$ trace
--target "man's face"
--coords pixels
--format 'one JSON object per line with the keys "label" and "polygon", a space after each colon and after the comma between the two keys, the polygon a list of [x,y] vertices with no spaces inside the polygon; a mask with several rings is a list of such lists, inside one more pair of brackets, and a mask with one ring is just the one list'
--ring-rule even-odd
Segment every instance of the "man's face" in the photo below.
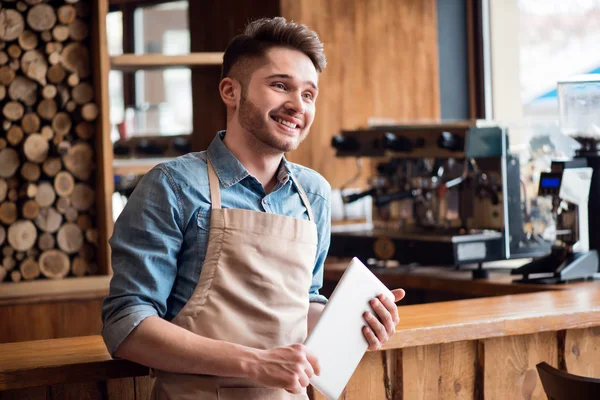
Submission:
{"label": "man's face", "polygon": [[267,62],[256,70],[251,76],[248,83],[243,87],[239,107],[238,115],[240,126],[251,134],[258,140],[276,152],[287,152],[295,149],[307,136],[315,115],[315,102],[318,92],[318,74],[309,57],[299,51],[280,47],[276,47],[268,51],[266,55]]}

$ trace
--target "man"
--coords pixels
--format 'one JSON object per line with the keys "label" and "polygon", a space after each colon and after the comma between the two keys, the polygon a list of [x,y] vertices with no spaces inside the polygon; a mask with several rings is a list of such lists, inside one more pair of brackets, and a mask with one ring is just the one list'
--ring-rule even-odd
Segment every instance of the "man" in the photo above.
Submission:
{"label": "man", "polygon": [[[115,225],[114,235],[110,240],[114,273],[109,294],[103,305],[104,339],[112,355],[147,365],[157,371],[153,397],[157,399],[305,399],[310,377],[319,373],[319,361],[301,344],[321,313],[326,299],[317,292],[322,287],[323,267],[330,241],[330,186],[318,173],[287,161],[283,153],[296,149],[307,135],[314,118],[319,75],[326,63],[318,36],[305,26],[287,22],[282,18],[256,20],[226,48],[219,92],[227,108],[227,128],[216,136],[207,151],[189,154],[155,167],[143,177]],[[373,313],[367,313],[364,333],[372,350],[381,346],[393,332],[398,320],[396,305],[383,297],[372,300]],[[396,302],[404,296],[403,290],[396,290]]]}

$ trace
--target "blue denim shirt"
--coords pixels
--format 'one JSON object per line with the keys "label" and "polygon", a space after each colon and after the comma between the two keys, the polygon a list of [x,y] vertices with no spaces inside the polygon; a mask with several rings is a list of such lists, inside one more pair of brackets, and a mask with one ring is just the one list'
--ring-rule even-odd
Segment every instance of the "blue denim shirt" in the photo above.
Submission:
{"label": "blue denim shirt", "polygon": [[307,288],[311,302],[327,302],[326,298],[319,294],[323,279],[323,268],[330,242],[330,218],[331,188],[327,181],[314,171],[283,159],[279,169],[275,188],[267,195],[259,181],[251,175],[222,142],[225,132],[219,132],[206,152],[191,153],[156,166],[141,179],[116,222],[113,235],[109,241],[112,251],[112,265],[114,272],[110,285],[110,292],[102,307],[103,328],[102,335],[109,351],[112,355],[121,343],[140,322],[150,316],[158,316],[171,321],[189,300],[197,284],[207,248],[211,208],[206,158],[210,157],[220,182],[222,207],[245,209],[308,219],[308,215],[299,195],[295,182],[299,180],[306,193],[313,210],[318,231],[318,245],[311,287]]}

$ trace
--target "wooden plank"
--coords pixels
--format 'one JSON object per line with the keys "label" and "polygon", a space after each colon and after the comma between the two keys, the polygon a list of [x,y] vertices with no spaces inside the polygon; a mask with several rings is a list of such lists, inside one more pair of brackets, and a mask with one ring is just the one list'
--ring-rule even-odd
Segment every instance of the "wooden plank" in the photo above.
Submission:
{"label": "wooden plank", "polygon": [[477,345],[476,341],[465,341],[456,343],[444,344],[441,345],[441,380],[439,393],[441,398],[446,399],[472,399],[474,394],[475,388]]}
{"label": "wooden plank", "polygon": [[436,398],[439,392],[438,385],[438,381],[441,375],[439,360],[441,350],[440,345],[430,345],[407,348],[402,350],[402,383],[403,381],[402,399],[425,399]]}
{"label": "wooden plank", "polygon": [[[11,322],[0,324],[0,343],[16,342],[55,338],[59,336],[59,321],[57,309],[53,304],[44,304],[5,306],[0,307],[0,321],[9,321]],[[0,361],[0,370],[4,362]],[[2,355],[0,355],[0,360],[2,359]]]}
{"label": "wooden plank", "polygon": [[95,335],[100,334],[102,326],[101,311],[102,297],[89,300],[78,300],[56,301],[48,303],[34,303],[0,306],[0,320],[12,322],[0,325],[0,343],[16,342]]}
{"label": "wooden plank", "polygon": [[583,329],[574,329],[566,331],[565,348],[565,359],[567,372],[577,375],[596,378],[600,378],[600,327],[594,327]]}
{"label": "wooden plank", "polygon": [[386,384],[388,381],[386,374],[386,366],[384,352],[367,352],[362,359],[347,385],[341,397],[346,400],[381,399],[390,399],[391,395],[386,390]]}
{"label": "wooden plank", "polygon": [[477,342],[472,340],[447,344],[423,346],[407,348],[402,350],[402,395],[401,399],[473,399],[475,386],[475,365],[477,353]]}
{"label": "wooden plank", "polygon": [[155,378],[151,378],[150,376],[140,376],[134,378],[135,390],[135,399],[150,399],[151,397],[152,389],[154,384]]}
{"label": "wooden plank", "polygon": [[484,341],[485,360],[484,365],[484,399],[547,400],[536,369],[536,364],[543,361],[557,368],[558,363],[557,344],[556,332],[541,333],[488,339]]}
{"label": "wooden plank", "polygon": [[[311,132],[299,148],[288,155],[290,160],[314,169],[323,175],[337,189],[357,173],[355,158],[334,158],[334,151],[331,145],[331,138],[342,130],[357,129],[366,126],[369,118],[392,118],[397,120],[440,119],[436,0],[381,0],[377,1],[345,0],[325,0],[318,3],[318,7],[313,0],[281,0],[281,15],[287,19],[306,24],[316,31],[324,44],[328,64],[319,81],[320,93],[316,103],[317,111]],[[356,185],[365,186],[367,176],[371,176],[370,163],[365,159],[361,180]]]}
{"label": "wooden plank", "polygon": [[82,336],[100,335],[102,330],[102,320],[101,315],[102,303],[102,299],[85,302],[63,302],[59,303],[59,323],[60,328],[58,338]]}
{"label": "wooden plank", "polygon": [[135,391],[134,378],[122,378],[120,379],[111,379],[106,382],[106,400],[135,399]]}
{"label": "wooden plank", "polygon": [[89,277],[67,278],[59,280],[44,280],[24,281],[16,283],[3,284],[0,293],[0,305],[9,305],[36,302],[55,300],[71,300],[95,298],[104,298],[108,293],[111,276],[89,276]]}
{"label": "wooden plank", "polygon": [[147,158],[125,159],[120,159],[116,158],[113,162],[114,175],[142,174],[146,173],[155,166],[159,164],[173,159],[174,158],[162,157],[156,157],[154,158]]}
{"label": "wooden plank", "polygon": [[110,125],[108,79],[110,67],[108,53],[108,47],[106,33],[106,17],[108,10],[108,2],[104,0],[93,0],[91,8],[92,12],[91,25],[91,45],[92,67],[94,82],[94,90],[99,113],[96,123],[96,130],[95,135],[96,139],[96,195],[98,234],[98,260],[99,274],[104,275],[111,274],[110,257],[110,248],[108,244],[108,240],[112,234],[113,227],[112,210],[112,196],[114,192],[114,178],[112,168],[113,151],[110,137],[111,123]]}
{"label": "wooden plank", "polygon": [[23,389],[19,389],[4,391],[0,391],[0,400],[47,400],[45,399],[51,400],[48,396],[49,388],[44,386],[42,387],[29,388]]}
{"label": "wooden plank", "polygon": [[83,399],[90,400],[104,400],[102,387],[102,383],[96,382],[86,382],[82,383],[60,384],[51,386],[50,391],[51,395],[50,396],[51,399],[70,400],[79,400]]}
{"label": "wooden plank", "polygon": [[145,54],[126,54],[110,57],[111,68],[116,70],[129,71],[157,69],[206,66],[221,66],[223,59],[223,52],[205,52],[201,53],[192,53],[184,55]]}

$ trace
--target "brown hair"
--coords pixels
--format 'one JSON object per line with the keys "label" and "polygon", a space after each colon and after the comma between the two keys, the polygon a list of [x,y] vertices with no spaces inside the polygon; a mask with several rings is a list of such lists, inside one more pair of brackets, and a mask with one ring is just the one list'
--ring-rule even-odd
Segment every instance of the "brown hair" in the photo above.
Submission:
{"label": "brown hair", "polygon": [[249,23],[246,27],[244,33],[235,37],[228,46],[224,54],[221,75],[221,79],[230,76],[231,70],[238,65],[250,60],[263,58],[268,50],[274,47],[286,47],[300,51],[309,57],[318,72],[322,72],[326,65],[326,58],[323,52],[323,45],[315,32],[304,25],[286,21],[282,16],[272,18],[262,18]]}

